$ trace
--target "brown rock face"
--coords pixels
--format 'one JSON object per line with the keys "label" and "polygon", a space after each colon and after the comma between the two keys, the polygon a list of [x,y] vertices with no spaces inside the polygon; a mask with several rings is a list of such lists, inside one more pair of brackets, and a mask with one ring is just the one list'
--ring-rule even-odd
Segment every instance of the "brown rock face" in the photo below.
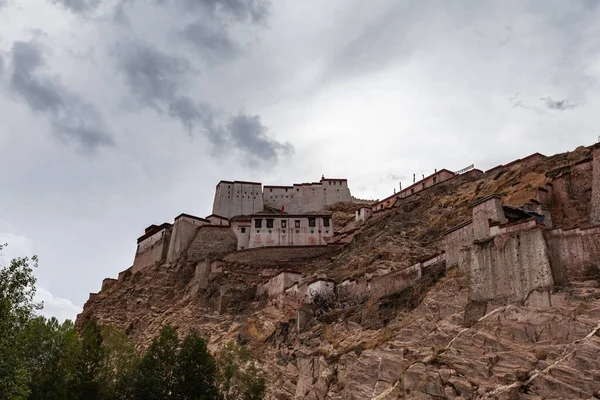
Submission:
{"label": "brown rock face", "polygon": [[[591,171],[577,162],[590,158],[591,149],[581,148],[574,152],[508,164],[485,176],[459,177],[403,200],[387,215],[360,228],[352,242],[329,252],[306,255],[275,253],[263,258],[251,253],[217,257],[203,250],[201,239],[194,244],[194,250],[176,262],[148,268],[134,274],[126,274],[117,282],[108,280],[99,294],[91,297],[76,321],[79,329],[92,316],[102,324],[112,323],[124,330],[143,349],[167,322],[183,334],[192,328],[208,339],[212,350],[229,339],[245,344],[268,379],[268,399],[588,399],[600,397],[600,288],[597,280],[572,281],[547,289],[543,306],[535,291],[526,290],[528,296],[505,296],[499,301],[490,293],[471,291],[472,278],[461,266],[422,273],[412,284],[382,298],[343,299],[327,308],[297,304],[280,295],[270,298],[256,295],[256,288],[283,268],[302,274],[303,280],[319,276],[337,281],[350,278],[374,283],[390,272],[394,273],[440,251],[443,232],[469,218],[472,199],[500,192],[504,203],[515,206],[536,197],[536,188],[559,178],[552,216],[558,227],[581,223],[589,211],[591,195],[585,180]],[[518,270],[528,266],[511,262],[508,267]],[[526,242],[509,241],[510,249]],[[223,241],[223,253],[234,242]],[[580,274],[582,280],[594,275]]]}

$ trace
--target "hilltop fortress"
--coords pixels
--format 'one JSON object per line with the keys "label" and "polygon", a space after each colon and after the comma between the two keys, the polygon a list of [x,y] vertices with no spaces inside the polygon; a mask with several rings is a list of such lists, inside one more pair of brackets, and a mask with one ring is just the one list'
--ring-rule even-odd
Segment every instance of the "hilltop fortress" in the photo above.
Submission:
{"label": "hilltop fortress", "polygon": [[[531,302],[547,308],[552,304],[551,287],[575,280],[590,279],[597,275],[600,249],[600,145],[585,149],[587,156],[573,164],[566,164],[547,172],[537,186],[525,186],[518,199],[511,199],[511,206],[504,204],[506,192],[472,198],[471,218],[447,230],[436,245],[439,251],[406,268],[365,281],[354,278],[336,282],[327,279],[304,279],[299,271],[286,271],[274,275],[256,290],[258,294],[298,296],[309,304],[315,291],[335,291],[339,288],[353,295],[379,298],[401,290],[432,270],[456,267],[470,278],[470,298],[473,305],[464,318],[472,320],[483,316],[487,302]],[[195,265],[201,281],[207,282],[219,268],[213,261],[225,259],[240,262],[283,263],[287,260],[304,260],[328,253],[352,241],[360,232],[401,207],[412,204],[434,189],[444,192],[449,186],[490,183],[503,176],[509,177],[525,165],[546,165],[551,159],[537,152],[527,157],[483,171],[470,167],[457,172],[442,169],[404,189],[379,201],[358,200],[352,197],[346,179],[330,179],[323,177],[319,182],[279,186],[263,186],[258,182],[222,181],[217,183],[212,214],[204,218],[182,213],[173,222],[148,226],[140,237],[132,267],[118,275],[120,280],[151,266],[176,263],[182,260]],[[332,213],[322,211],[338,202],[354,208],[354,218],[334,228]]]}
{"label": "hilltop fortress", "polygon": [[217,184],[213,206],[213,214],[229,218],[240,215],[251,215],[262,211],[267,206],[287,212],[297,214],[323,210],[328,206],[340,202],[352,203],[355,199],[351,195],[346,179],[332,179],[324,177],[318,182],[295,184],[291,186],[265,186],[263,191],[261,183],[240,181],[221,181]]}

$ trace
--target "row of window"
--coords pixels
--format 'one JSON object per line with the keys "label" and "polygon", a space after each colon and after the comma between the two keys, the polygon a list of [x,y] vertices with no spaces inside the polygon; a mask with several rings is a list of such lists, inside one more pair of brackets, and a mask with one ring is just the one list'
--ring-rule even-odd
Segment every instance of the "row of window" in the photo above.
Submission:
{"label": "row of window", "polygon": [[[266,219],[266,228],[273,228],[274,223],[274,219]],[[316,227],[316,218],[308,218],[309,227]],[[262,228],[262,219],[255,219],[255,228]],[[323,226],[328,227],[330,226],[330,222],[329,218],[323,218]],[[287,228],[287,220],[281,220],[281,228]],[[295,228],[300,228],[301,220],[295,220],[294,222]],[[244,233],[244,231],[241,232]]]}

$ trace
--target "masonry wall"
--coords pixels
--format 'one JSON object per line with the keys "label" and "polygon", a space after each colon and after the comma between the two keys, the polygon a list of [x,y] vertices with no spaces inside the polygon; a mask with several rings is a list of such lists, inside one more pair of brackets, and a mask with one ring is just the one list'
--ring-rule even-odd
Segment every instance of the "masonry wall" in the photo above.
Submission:
{"label": "masonry wall", "polygon": [[141,241],[138,245],[133,265],[131,268],[132,273],[138,272],[142,269],[152,265],[166,258],[169,246],[171,229],[164,229]]}
{"label": "masonry wall", "polygon": [[175,220],[172,229],[171,238],[168,251],[167,260],[170,263],[176,261],[188,247],[196,234],[196,230],[201,226],[206,225],[206,223],[200,220],[184,216],[181,216]]}
{"label": "masonry wall", "polygon": [[237,238],[231,229],[226,226],[216,226],[206,225],[198,228],[195,235],[186,252],[188,262],[193,262],[204,261],[207,259],[213,259],[221,257],[235,251],[237,247]]}
{"label": "masonry wall", "polygon": [[[326,245],[333,237],[333,233],[332,218],[312,217],[315,221],[315,227],[309,227],[309,221],[310,217],[300,216],[290,216],[282,217],[275,215],[269,215],[264,217],[253,217],[250,231],[249,248],[263,247],[268,246],[299,246]],[[261,227],[257,229],[255,221],[261,220]],[[266,225],[271,219],[274,225],[270,228]],[[329,220],[329,226],[325,226],[325,220]],[[299,227],[295,226],[299,222]]]}
{"label": "masonry wall", "polygon": [[218,216],[212,215],[209,216],[205,218],[210,222],[210,225],[223,225],[227,226],[230,224],[229,223],[228,219],[222,218]]}
{"label": "masonry wall", "polygon": [[593,190],[593,168],[594,162],[590,161],[585,161],[574,165],[569,168],[565,168],[551,181],[551,188],[549,196],[550,200],[549,206],[551,210],[553,224],[564,229],[570,229],[582,224],[588,223],[593,218],[592,214],[593,210],[592,204]]}
{"label": "masonry wall", "polygon": [[554,283],[548,253],[543,233],[540,227],[515,233],[502,234],[486,241],[476,242],[470,250],[469,297],[471,301],[521,302],[526,300],[531,292],[537,289],[548,290]]}
{"label": "masonry wall", "polygon": [[444,243],[446,266],[449,268],[459,265],[460,257],[460,252],[463,247],[472,245],[474,240],[473,231],[473,225],[471,220],[454,228],[444,236]]}
{"label": "masonry wall", "polygon": [[223,259],[228,262],[234,262],[258,266],[273,266],[294,265],[298,262],[327,255],[335,251],[339,247],[330,245],[330,246],[273,247],[258,248],[246,250],[238,251],[228,255]]}
{"label": "masonry wall", "polygon": [[555,281],[558,284],[562,284],[572,281],[580,281],[594,279],[598,279],[600,272],[600,227],[587,228],[589,229],[579,229],[579,228],[568,230],[556,229],[546,233],[551,265],[553,270]]}
{"label": "masonry wall", "polygon": [[228,218],[238,215],[249,215],[254,214],[263,210],[263,201],[262,186],[260,183],[235,181],[221,181],[216,188],[213,206],[213,214],[219,215]]}
{"label": "masonry wall", "polygon": [[372,209],[369,207],[362,207],[355,211],[355,221],[358,222],[364,222],[371,218],[373,214]]}

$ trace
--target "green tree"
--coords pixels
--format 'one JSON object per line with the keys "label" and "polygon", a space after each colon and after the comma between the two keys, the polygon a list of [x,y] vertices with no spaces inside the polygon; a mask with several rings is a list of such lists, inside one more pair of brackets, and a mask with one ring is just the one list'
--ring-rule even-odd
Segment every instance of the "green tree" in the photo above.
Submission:
{"label": "green tree", "polygon": [[103,346],[103,341],[101,329],[96,320],[92,319],[84,326],[81,339],[81,353],[77,364],[78,392],[79,398],[83,400],[92,400],[101,399],[102,386],[102,382],[100,378],[102,374],[102,369],[106,364],[106,352]]}
{"label": "green tree", "polygon": [[75,372],[81,349],[77,335],[72,322],[68,320],[61,324],[55,318],[47,319],[43,317],[37,317],[30,320],[23,331],[23,340],[25,344],[24,361],[31,376],[29,400],[66,400],[76,398],[76,387]]}
{"label": "green tree", "polygon": [[[37,256],[30,259],[26,257],[11,260],[9,265],[0,269],[0,398],[12,400],[26,399],[29,394],[28,384],[31,379],[31,375],[25,363],[24,356],[25,347],[22,337],[22,331],[34,312],[42,306],[34,302],[36,280],[33,274],[33,269],[38,265]],[[7,245],[0,245],[0,251]]]}
{"label": "green tree", "polygon": [[266,391],[266,387],[264,379],[257,370],[246,349],[233,342],[228,342],[222,346],[217,355],[217,363],[219,372],[218,376],[218,380],[222,394],[226,400],[259,400],[264,398]]}
{"label": "green tree", "polygon": [[134,385],[134,394],[136,399],[153,400],[162,400],[172,398],[176,380],[174,374],[177,358],[177,349],[179,345],[177,334],[168,324],[162,330],[158,338],[155,338],[152,343],[142,358],[140,363],[136,381]]}
{"label": "green tree", "polygon": [[176,379],[175,398],[179,400],[212,400],[220,398],[219,392],[216,382],[217,369],[215,361],[207,348],[206,341],[199,336],[195,331],[191,331],[185,338],[181,344],[180,350],[178,354],[175,372]]}
{"label": "green tree", "polygon": [[99,380],[101,383],[101,398],[118,400],[131,398],[134,393],[134,383],[137,371],[139,367],[139,359],[135,351],[135,347],[134,343],[130,341],[124,333],[120,331],[112,325],[103,326],[101,330],[103,341],[103,346],[106,357],[104,359],[104,364],[101,369]]}

